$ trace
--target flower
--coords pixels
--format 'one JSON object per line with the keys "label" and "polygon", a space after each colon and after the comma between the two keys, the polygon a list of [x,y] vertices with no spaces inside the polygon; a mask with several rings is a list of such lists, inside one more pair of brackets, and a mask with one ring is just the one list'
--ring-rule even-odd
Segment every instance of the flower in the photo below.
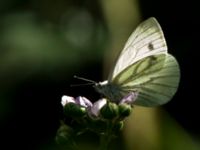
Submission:
{"label": "flower", "polygon": [[93,105],[91,101],[84,97],[80,96],[78,96],[75,100],[76,103],[81,106],[86,108],[91,107],[93,106],[91,105]]}
{"label": "flower", "polygon": [[74,103],[83,107],[88,108],[86,107],[91,107],[92,105],[92,103],[87,98],[79,96],[75,99],[74,97],[64,95],[63,97],[62,95],[61,102],[61,103],[63,107],[69,103]]}
{"label": "flower", "polygon": [[73,116],[73,114],[77,115],[77,114],[82,117],[84,115],[88,115],[90,118],[95,119],[108,118],[106,119],[112,118],[107,116],[114,116],[112,117],[114,118],[118,116],[123,116],[125,117],[129,115],[131,111],[131,104],[133,104],[137,98],[138,94],[137,92],[131,92],[123,98],[122,97],[121,101],[117,104],[113,102],[108,102],[108,100],[104,98],[100,99],[97,101],[93,103],[88,99],[85,97],[79,96],[75,98],[67,95],[62,96],[61,101],[62,106],[65,108],[65,112],[68,116],[69,115]]}
{"label": "flower", "polygon": [[94,117],[98,117],[100,113],[101,108],[105,105],[106,105],[107,101],[105,98],[103,98],[99,100],[94,103],[92,107],[88,109],[88,112],[89,116],[93,118]]}
{"label": "flower", "polygon": [[130,105],[134,103],[136,101],[138,94],[138,92],[131,92],[123,98],[120,102],[119,104],[125,104],[123,103],[127,104],[131,104]]}
{"label": "flower", "polygon": [[104,98],[99,100],[92,104],[92,102],[86,98],[81,96],[76,97],[76,98],[69,96],[64,95],[63,97],[62,95],[61,102],[62,106],[64,107],[68,104],[73,103],[78,106],[80,106],[80,109],[84,107],[85,109],[86,107],[87,113],[91,118],[98,117],[100,113],[101,108],[107,103],[107,100]]}
{"label": "flower", "polygon": [[61,102],[61,103],[63,107],[67,104],[70,103],[75,103],[75,99],[72,97],[64,95],[63,97],[62,95]]}

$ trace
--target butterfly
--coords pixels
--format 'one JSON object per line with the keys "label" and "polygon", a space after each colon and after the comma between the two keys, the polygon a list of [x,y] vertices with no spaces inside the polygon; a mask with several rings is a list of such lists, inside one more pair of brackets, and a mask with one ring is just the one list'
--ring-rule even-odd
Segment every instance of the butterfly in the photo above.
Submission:
{"label": "butterfly", "polygon": [[140,24],[131,35],[125,45],[118,58],[114,67],[109,75],[108,80],[101,82],[95,84],[94,87],[97,91],[111,101],[115,102],[119,102],[122,98],[126,96],[132,92],[137,93],[137,97],[134,103],[135,105],[148,106],[156,106],[164,104],[169,101],[173,97],[177,90],[179,83],[180,77],[180,73],[179,66],[176,60],[172,55],[167,52],[167,46],[163,32],[157,20],[153,16]]}

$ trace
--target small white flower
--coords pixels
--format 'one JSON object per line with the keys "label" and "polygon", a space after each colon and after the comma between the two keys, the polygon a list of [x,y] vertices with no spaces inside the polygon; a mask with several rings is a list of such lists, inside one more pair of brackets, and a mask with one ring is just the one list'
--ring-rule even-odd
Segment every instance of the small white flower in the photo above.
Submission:
{"label": "small white flower", "polygon": [[106,105],[107,101],[105,98],[103,98],[97,101],[96,101],[93,105],[91,101],[84,97],[80,96],[76,97],[76,99],[73,97],[64,95],[63,97],[62,95],[61,102],[61,103],[63,107],[69,103],[73,103],[81,107],[83,107],[87,109],[87,112],[90,117],[94,119],[95,118],[99,117],[100,111],[103,106]]}
{"label": "small white flower", "polygon": [[101,99],[95,102],[91,108],[90,107],[89,114],[91,116],[98,117],[100,113],[101,108],[105,105],[106,105],[107,101],[104,97],[103,99]]}
{"label": "small white flower", "polygon": [[92,103],[91,103],[89,99],[88,101],[88,99],[84,97],[78,96],[75,101],[76,101],[76,104],[78,104],[86,108],[88,107],[92,107]]}
{"label": "small white flower", "polygon": [[123,104],[124,103],[129,104],[133,104],[137,98],[138,94],[138,92],[131,92],[121,100],[119,104]]}
{"label": "small white flower", "polygon": [[61,103],[63,107],[67,104],[70,103],[75,103],[75,99],[72,97],[64,95],[63,97],[62,95],[61,102]]}

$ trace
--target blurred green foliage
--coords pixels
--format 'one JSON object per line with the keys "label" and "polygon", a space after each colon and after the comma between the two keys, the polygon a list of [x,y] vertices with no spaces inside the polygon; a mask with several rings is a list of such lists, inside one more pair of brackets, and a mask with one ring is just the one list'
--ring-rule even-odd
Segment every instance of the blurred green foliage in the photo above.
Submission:
{"label": "blurred green foliage", "polygon": [[[46,5],[52,2],[48,2],[42,1],[30,1],[28,2],[22,1],[18,6],[16,1],[5,2],[5,8],[14,7],[13,9],[1,15],[0,28],[0,83],[1,83],[0,87],[3,91],[12,87],[21,82],[21,81],[36,75],[47,76],[56,80],[67,78],[66,75],[72,76],[80,67],[91,62],[99,62],[102,57],[103,50],[106,42],[106,33],[105,28],[100,18],[94,18],[89,10],[83,7],[79,8],[75,8],[76,4],[70,7],[58,1],[63,8],[62,12],[57,17],[56,21],[50,19],[47,17],[42,19],[43,13],[38,10],[34,10],[35,7],[42,7],[41,9],[46,13],[50,11],[52,13]],[[5,103],[1,100],[2,105]],[[54,7],[53,3],[50,7]],[[57,5],[58,12],[60,10]],[[25,8],[21,6],[27,6]]]}
{"label": "blurred green foliage", "polygon": [[[65,93],[59,93],[64,89],[63,85],[71,80],[74,74],[77,74],[81,69],[96,63],[100,64],[107,41],[107,30],[104,24],[101,10],[97,2],[91,2],[91,6],[88,5],[89,1],[66,1],[62,0],[56,1],[46,1],[30,0],[26,1],[22,0],[18,1],[14,0],[2,0],[0,3],[0,79],[0,130],[5,145],[10,146],[9,141],[9,134],[17,138],[14,142],[16,146],[35,149],[50,149],[54,149],[52,143],[58,127],[59,118],[57,110],[60,109],[60,96]],[[52,122],[54,118],[54,125],[47,125]],[[35,130],[35,134],[41,133],[41,135],[33,135]],[[45,108],[47,103],[50,108]],[[19,142],[24,139],[24,143]],[[46,116],[47,113],[52,116]],[[55,93],[50,92],[52,89]],[[25,137],[26,134],[30,137]],[[44,134],[50,130],[46,135]],[[48,128],[42,128],[48,126]],[[37,142],[41,140],[43,142]]]}

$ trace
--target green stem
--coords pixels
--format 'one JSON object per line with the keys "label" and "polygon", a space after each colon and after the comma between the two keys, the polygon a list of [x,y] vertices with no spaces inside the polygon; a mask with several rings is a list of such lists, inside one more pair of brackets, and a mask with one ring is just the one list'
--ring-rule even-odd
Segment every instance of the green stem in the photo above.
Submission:
{"label": "green stem", "polygon": [[111,142],[113,135],[112,131],[113,127],[113,123],[109,121],[108,123],[107,121],[107,129],[105,133],[101,135],[100,144],[100,150],[108,150],[109,143]]}

